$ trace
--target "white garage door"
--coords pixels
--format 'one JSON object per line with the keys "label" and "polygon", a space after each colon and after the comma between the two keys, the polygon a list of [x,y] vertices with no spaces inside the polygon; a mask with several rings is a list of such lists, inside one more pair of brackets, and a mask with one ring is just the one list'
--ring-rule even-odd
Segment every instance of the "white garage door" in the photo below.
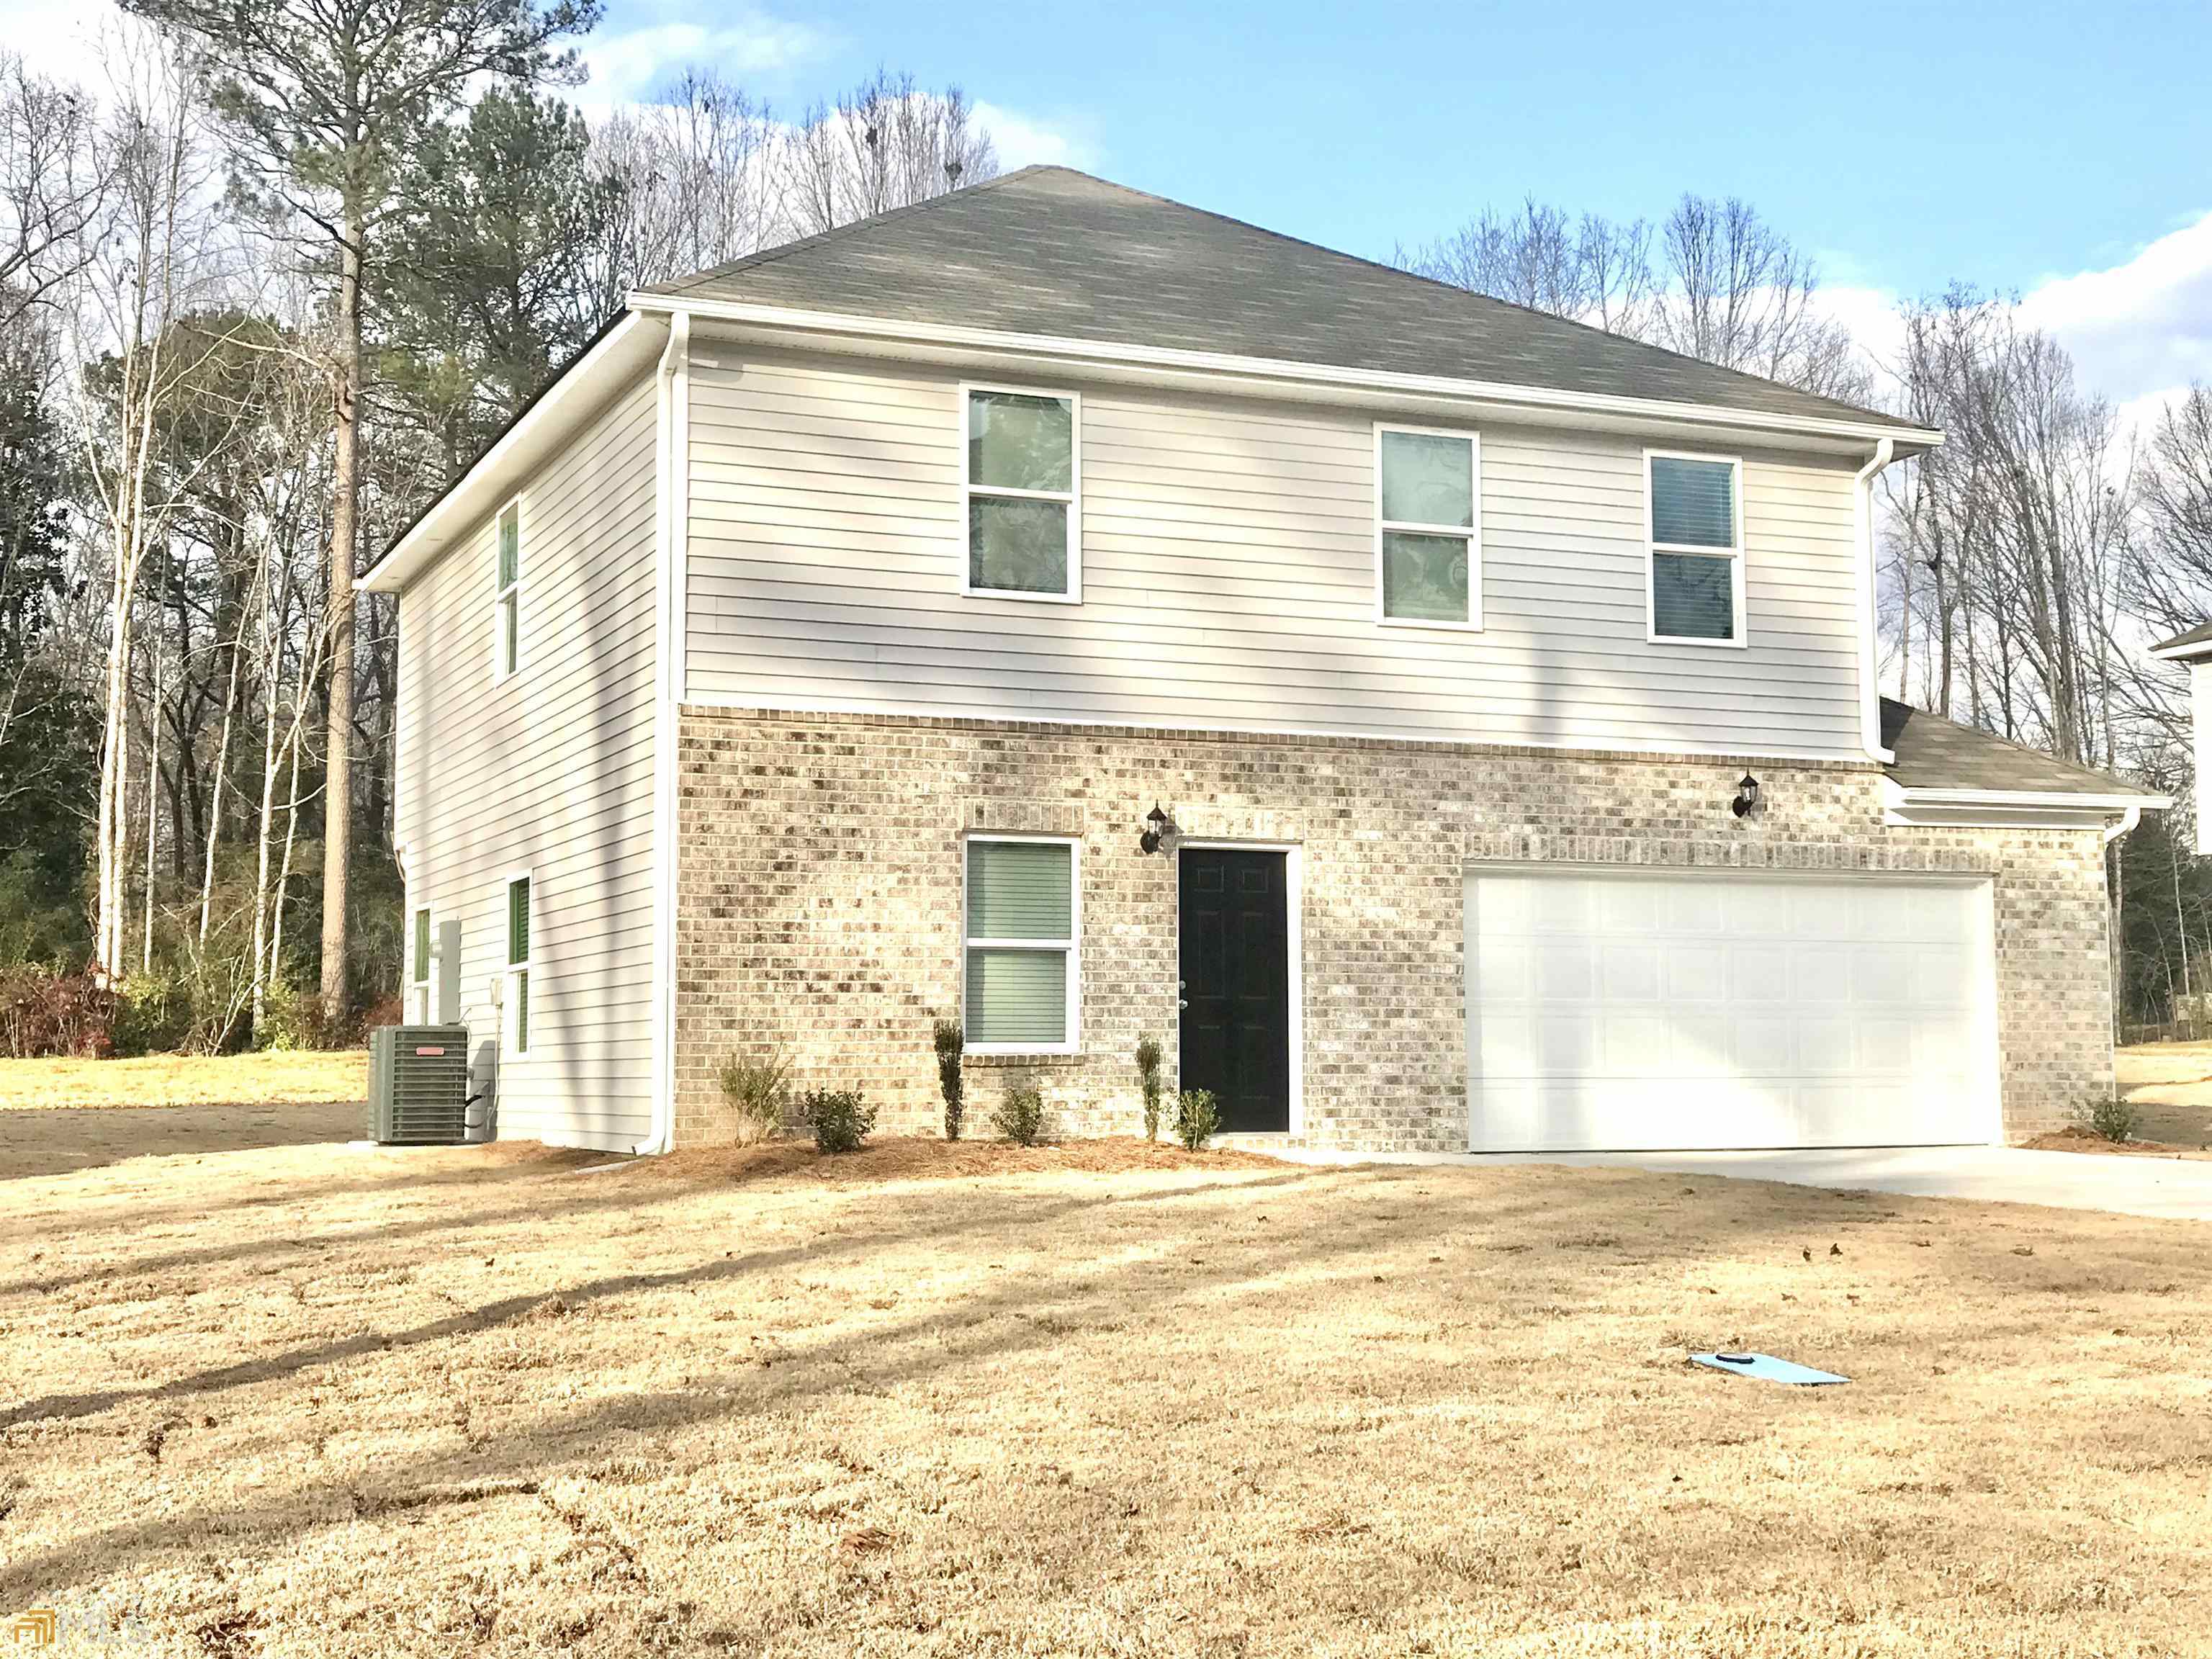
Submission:
{"label": "white garage door", "polygon": [[1471,874],[1467,887],[1470,1146],[1478,1151],[1728,1148],[1986,1143],[1999,1138],[1990,890],[1985,881],[1520,871]]}

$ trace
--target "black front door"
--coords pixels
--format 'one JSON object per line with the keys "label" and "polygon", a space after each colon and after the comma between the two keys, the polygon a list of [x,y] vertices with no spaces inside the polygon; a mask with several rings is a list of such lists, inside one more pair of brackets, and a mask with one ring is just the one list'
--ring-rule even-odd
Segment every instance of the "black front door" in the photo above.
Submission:
{"label": "black front door", "polygon": [[1180,970],[1183,1006],[1180,1030],[1180,1087],[1213,1092],[1224,1130],[1246,1133],[1288,1131],[1290,1034],[1286,854],[1209,848],[1180,850]]}

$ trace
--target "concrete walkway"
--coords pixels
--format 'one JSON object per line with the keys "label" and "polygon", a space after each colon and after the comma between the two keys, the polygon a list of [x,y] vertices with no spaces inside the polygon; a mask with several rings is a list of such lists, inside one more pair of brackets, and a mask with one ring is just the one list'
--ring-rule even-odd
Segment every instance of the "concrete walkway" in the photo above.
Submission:
{"label": "concrete walkway", "polygon": [[1632,1168],[1819,1187],[2090,1209],[2161,1218],[2212,1219],[2212,1161],[1990,1147],[1577,1154],[1429,1154],[1360,1155],[1295,1151],[1282,1155],[1309,1162],[1375,1162],[1473,1165],[1528,1163]]}

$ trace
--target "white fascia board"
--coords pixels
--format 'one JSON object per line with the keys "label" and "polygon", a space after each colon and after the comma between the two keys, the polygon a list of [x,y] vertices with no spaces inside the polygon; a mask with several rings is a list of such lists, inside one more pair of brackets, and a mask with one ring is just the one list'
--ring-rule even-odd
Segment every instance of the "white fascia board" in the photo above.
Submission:
{"label": "white fascia board", "polygon": [[2172,797],[2152,793],[2075,792],[2003,791],[1966,788],[1908,787],[1893,784],[1895,805],[1901,809],[1926,808],[1960,809],[1975,808],[2100,811],[2105,812],[2166,809],[2172,805]]}
{"label": "white fascia board", "polygon": [[354,585],[358,592],[398,592],[459,538],[512,495],[520,482],[570,437],[585,417],[637,380],[653,366],[669,336],[666,316],[642,316],[633,311],[626,315],[551,385],[523,414]]}
{"label": "white fascia board", "polygon": [[1527,416],[1576,416],[1597,423],[1638,422],[1771,434],[1780,441],[1812,439],[1863,447],[1888,437],[1899,454],[1924,452],[1942,444],[1942,432],[1842,417],[1805,416],[1471,380],[1359,369],[1285,360],[972,328],[643,292],[628,296],[635,311],[660,314],[685,310],[698,322],[713,321],[805,336],[865,341],[878,348],[902,344],[1012,354],[1077,368],[1117,368],[1239,379],[1308,393],[1325,389],[1474,403]]}
{"label": "white fascia board", "polygon": [[2212,639],[2182,646],[2154,648],[2149,653],[2155,660],[2188,662],[2212,657]]}

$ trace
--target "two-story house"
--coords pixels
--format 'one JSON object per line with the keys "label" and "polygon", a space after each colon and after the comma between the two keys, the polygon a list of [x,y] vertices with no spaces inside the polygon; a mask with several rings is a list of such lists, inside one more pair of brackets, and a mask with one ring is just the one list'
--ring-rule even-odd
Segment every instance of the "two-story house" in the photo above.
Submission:
{"label": "two-story house", "polygon": [[408,887],[410,1017],[431,1014],[442,941],[455,1012],[496,1050],[501,1133],[650,1151],[714,1134],[723,1058],[781,1047],[807,1084],[860,1086],[898,1128],[936,1120],[932,1022],[960,1018],[982,1105],[1007,1075],[1036,1079],[1063,1132],[1133,1129],[1139,1037],[1160,1038],[1171,1083],[1214,1090],[1233,1131],[1350,1149],[1567,1149],[1987,1142],[2044,1129],[2112,1079],[2105,844],[2159,797],[1882,701],[1876,690],[1871,480],[1941,434],[1063,170],[1037,167],[637,294],[592,345],[378,562],[362,586],[400,596],[397,832]]}

